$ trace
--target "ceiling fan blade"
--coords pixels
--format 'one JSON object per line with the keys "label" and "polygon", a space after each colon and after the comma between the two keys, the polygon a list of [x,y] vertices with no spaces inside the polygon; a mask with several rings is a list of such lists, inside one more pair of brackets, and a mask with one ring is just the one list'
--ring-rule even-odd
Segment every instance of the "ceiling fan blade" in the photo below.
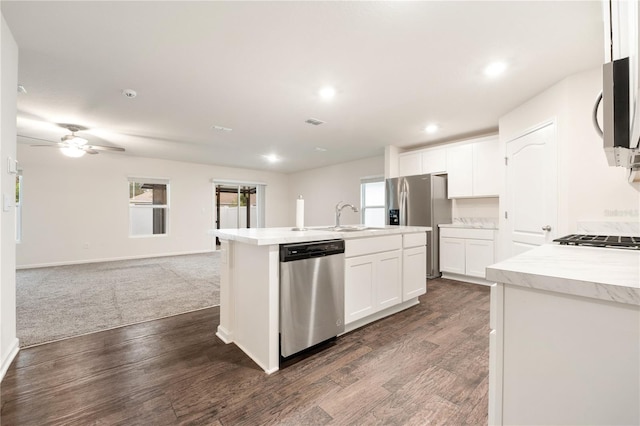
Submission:
{"label": "ceiling fan blade", "polygon": [[125,150],[124,148],[118,147],[105,146],[97,145],[87,145],[86,148],[90,150],[114,151],[120,152],[124,152]]}
{"label": "ceiling fan blade", "polygon": [[95,150],[91,149],[84,149],[85,152],[89,154],[98,154],[99,152]]}
{"label": "ceiling fan blade", "polygon": [[68,147],[68,145],[67,144],[57,143],[50,143],[52,144],[44,145],[30,145],[28,146],[35,147],[42,147],[59,148]]}
{"label": "ceiling fan blade", "polygon": [[[22,135],[18,134],[17,136],[19,137],[36,140],[46,142],[53,144],[59,144],[59,142],[56,142],[45,139],[35,137],[24,135]],[[46,145],[41,145],[44,146]]]}

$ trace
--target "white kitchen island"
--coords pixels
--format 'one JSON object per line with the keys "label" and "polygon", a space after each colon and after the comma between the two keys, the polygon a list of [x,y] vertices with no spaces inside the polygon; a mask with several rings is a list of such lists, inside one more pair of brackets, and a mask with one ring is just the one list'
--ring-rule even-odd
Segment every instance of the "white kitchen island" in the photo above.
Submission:
{"label": "white kitchen island", "polygon": [[640,251],[636,250],[550,245],[544,245],[487,268],[487,279],[495,282],[491,289],[489,407],[489,425],[529,425],[623,425],[640,424]]}
{"label": "white kitchen island", "polygon": [[267,374],[279,370],[280,355],[279,350],[279,252],[280,244],[295,243],[341,239],[345,240],[345,333],[387,315],[391,315],[418,303],[418,296],[426,292],[426,232],[431,231],[431,227],[399,226],[389,226],[382,228],[371,228],[359,231],[341,232],[318,228],[295,232],[290,228],[265,228],[212,230],[211,234],[221,239],[220,286],[220,322],[216,335],[226,343],[234,343],[258,364]]}

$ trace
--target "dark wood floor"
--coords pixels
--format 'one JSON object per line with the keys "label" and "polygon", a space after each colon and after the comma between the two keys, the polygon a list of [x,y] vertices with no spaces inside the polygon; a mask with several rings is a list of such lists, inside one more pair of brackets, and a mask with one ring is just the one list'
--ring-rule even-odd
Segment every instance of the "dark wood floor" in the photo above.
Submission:
{"label": "dark wood floor", "polygon": [[489,287],[438,279],[429,282],[429,290],[417,306],[340,337],[333,346],[270,375],[264,373],[234,345],[225,345],[214,336],[220,309],[215,308],[56,342],[20,351],[1,384],[1,425],[88,424],[167,425],[180,424],[203,425],[239,425],[283,424],[292,425],[356,424],[416,424],[478,425],[487,424]]}

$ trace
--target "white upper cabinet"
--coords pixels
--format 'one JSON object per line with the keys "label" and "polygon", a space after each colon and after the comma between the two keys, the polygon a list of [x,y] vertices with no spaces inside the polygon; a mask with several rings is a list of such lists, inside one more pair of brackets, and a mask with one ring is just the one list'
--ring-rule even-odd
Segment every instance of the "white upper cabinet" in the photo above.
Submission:
{"label": "white upper cabinet", "polygon": [[497,135],[463,145],[453,146],[447,149],[446,161],[448,177],[448,198],[481,197],[498,196],[500,172],[501,171],[499,145]]}
{"label": "white upper cabinet", "polygon": [[422,152],[421,157],[422,155],[422,174],[441,173],[445,173],[447,169],[446,168],[446,154],[447,152],[445,148],[434,148]]}
{"label": "white upper cabinet", "polygon": [[482,196],[498,196],[499,190],[501,163],[501,156],[499,150],[499,143],[497,135],[495,138],[487,141],[474,143],[473,148],[473,196],[479,197]]}
{"label": "white upper cabinet", "polygon": [[473,176],[472,172],[473,164],[473,148],[471,143],[465,145],[455,146],[447,149],[447,159],[446,163],[448,176],[448,198],[468,197],[473,196]]}
{"label": "white upper cabinet", "polygon": [[400,154],[398,158],[399,172],[399,176],[405,176],[436,173],[446,173],[446,148],[441,147],[412,152],[404,153]]}
{"label": "white upper cabinet", "polygon": [[399,155],[398,160],[398,168],[399,176],[404,176],[417,175],[422,174],[422,152],[413,152],[411,153],[404,153]]}
{"label": "white upper cabinet", "polygon": [[447,146],[442,146],[398,154],[398,166],[399,176],[406,176],[437,173],[448,173],[448,198],[483,197],[498,197],[502,158],[500,154],[498,136],[494,135]]}

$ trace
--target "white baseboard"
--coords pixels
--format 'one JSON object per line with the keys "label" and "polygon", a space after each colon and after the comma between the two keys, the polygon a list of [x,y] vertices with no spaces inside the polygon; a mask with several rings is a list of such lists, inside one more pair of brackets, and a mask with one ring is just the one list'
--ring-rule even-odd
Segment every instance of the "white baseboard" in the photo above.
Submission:
{"label": "white baseboard", "polygon": [[0,368],[0,383],[3,379],[9,367],[15,358],[19,351],[19,341],[16,337],[10,346],[10,349],[6,358],[2,360]]}
{"label": "white baseboard", "polygon": [[220,325],[218,325],[216,336],[226,344],[234,343],[233,342],[233,338],[232,334],[228,332],[225,328]]}
{"label": "white baseboard", "polygon": [[156,254],[141,255],[112,258],[102,258],[81,260],[56,262],[36,264],[18,265],[17,264],[16,269],[27,269],[48,267],[57,266],[75,265],[91,263],[109,262],[114,261],[130,260],[151,258],[176,256],[194,254],[212,253],[218,251],[215,249],[206,249],[208,250],[194,251],[180,252]]}
{"label": "white baseboard", "polygon": [[442,272],[442,278],[454,280],[468,283],[477,284],[488,286],[491,286],[493,283],[484,279],[470,276],[452,273]]}
{"label": "white baseboard", "polygon": [[273,368],[269,368],[264,364],[260,358],[254,355],[252,351],[248,350],[245,346],[237,342],[233,343],[239,348],[250,358],[266,373],[270,375],[271,374],[279,370],[279,366]]}
{"label": "white baseboard", "polygon": [[339,335],[342,335],[348,333],[356,329],[368,324],[399,312],[414,306],[420,303],[418,297],[410,299],[397,305],[390,307],[366,317],[347,324],[345,326],[345,331]]}

